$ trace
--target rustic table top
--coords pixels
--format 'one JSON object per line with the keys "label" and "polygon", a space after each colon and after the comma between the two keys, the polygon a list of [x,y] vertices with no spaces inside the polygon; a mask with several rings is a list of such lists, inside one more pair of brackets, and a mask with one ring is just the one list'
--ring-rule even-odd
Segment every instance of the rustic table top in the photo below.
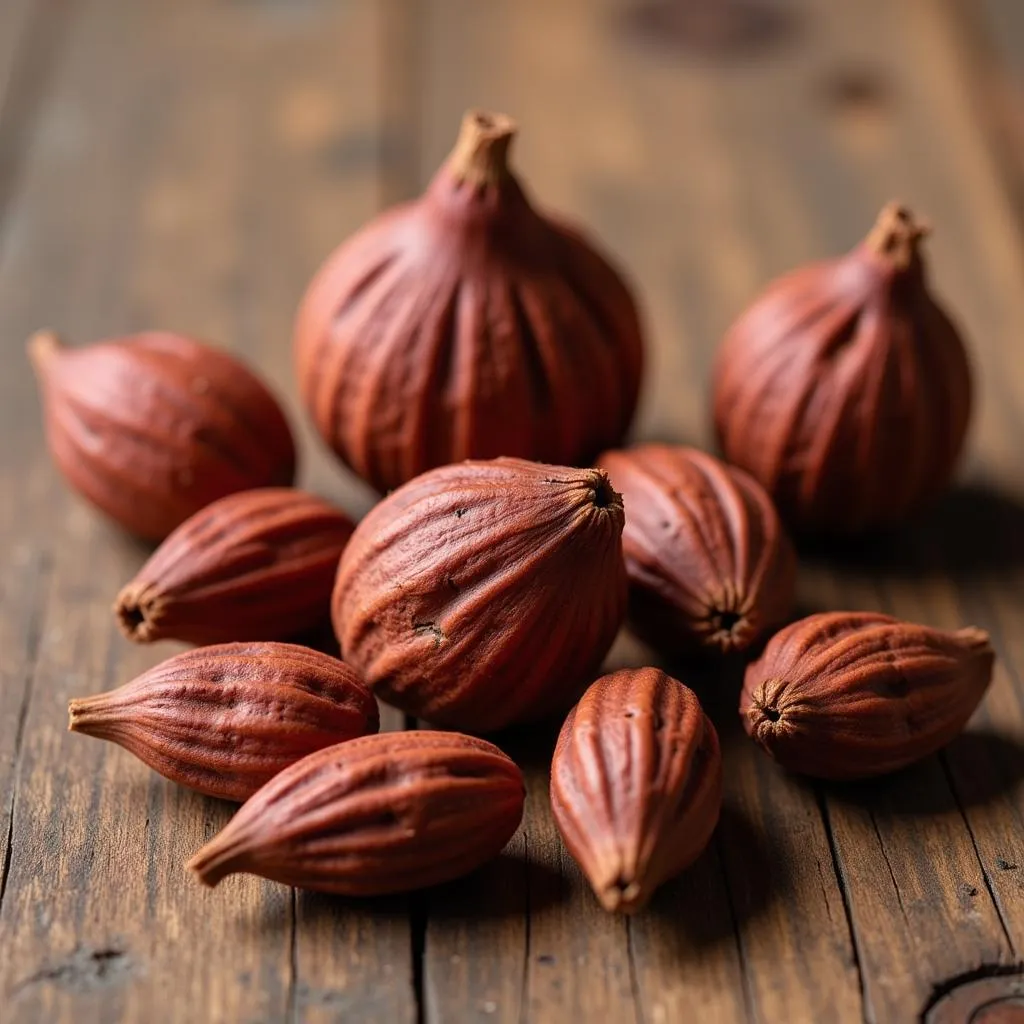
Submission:
{"label": "rustic table top", "polygon": [[[1013,995],[1024,943],[1024,165],[1024,5],[1018,0],[719,0],[349,0],[1,0],[0,34],[0,426],[4,442],[0,520],[0,1017],[5,1021],[742,1022],[973,1020],[972,1008]],[[706,855],[633,920],[603,914],[558,842],[546,801],[545,745],[520,734],[502,742],[528,766],[528,815],[505,855],[467,880],[408,898],[363,902],[318,897],[240,876],[209,892],[186,877],[182,863],[231,817],[231,806],[173,787],[118,748],[65,733],[67,699],[120,684],[176,649],[132,647],[118,635],[108,606],[147,554],[71,496],[46,459],[35,390],[21,346],[31,329],[50,324],[80,343],[157,324],[195,333],[243,353],[285,392],[308,446],[302,481],[361,515],[373,497],[324,454],[298,411],[291,371],[290,320],[306,281],[325,253],[380,207],[418,192],[451,143],[464,106],[509,110],[523,125],[515,160],[537,198],[585,223],[630,272],[641,293],[653,352],[637,437],[708,443],[707,375],[716,338],[764,281],[801,261],[843,251],[862,236],[883,200],[899,196],[933,221],[932,279],[964,327],[980,374],[980,400],[960,486],[913,528],[873,545],[803,560],[802,607],[879,609],[942,626],[972,623],[991,631],[999,658],[994,686],[967,734],[915,768],[867,786],[814,786],[781,773],[735,727],[736,671],[701,680],[723,734],[726,792],[722,823]],[[612,652],[615,664],[642,663],[653,656],[627,638]]]}

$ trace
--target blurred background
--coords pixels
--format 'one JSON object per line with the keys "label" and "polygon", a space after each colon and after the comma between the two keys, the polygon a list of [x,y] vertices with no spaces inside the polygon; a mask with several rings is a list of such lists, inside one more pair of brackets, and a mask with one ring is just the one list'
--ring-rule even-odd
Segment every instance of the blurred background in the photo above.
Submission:
{"label": "blurred background", "polygon": [[[713,345],[762,283],[798,262],[843,251],[863,236],[883,201],[897,196],[936,225],[930,248],[938,287],[985,361],[1019,336],[1019,225],[1024,107],[1020,92],[1024,8],[1014,0],[558,0],[177,0],[172,4],[106,0],[3,0],[0,55],[4,99],[0,201],[4,208],[2,322],[8,345],[45,320],[79,342],[159,323],[253,354],[291,391],[289,340],[292,312],[312,271],[331,248],[383,206],[418,193],[448,151],[465,107],[483,106],[511,113],[521,124],[514,160],[535,200],[576,219],[617,259],[639,291],[655,353],[639,424],[639,434],[700,441],[706,434],[704,388]],[[986,401],[977,430],[989,458],[1010,469],[1017,454]]]}

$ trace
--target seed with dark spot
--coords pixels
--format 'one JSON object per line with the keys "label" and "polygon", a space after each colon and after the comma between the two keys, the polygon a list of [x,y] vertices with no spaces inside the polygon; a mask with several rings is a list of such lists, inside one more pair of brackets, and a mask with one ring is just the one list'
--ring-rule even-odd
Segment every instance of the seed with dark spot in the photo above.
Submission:
{"label": "seed with dark spot", "polygon": [[414,623],[413,628],[416,634],[420,636],[427,635],[431,635],[434,640],[435,646],[439,647],[443,641],[447,639],[446,635],[436,623],[432,622],[422,622],[420,623]]}

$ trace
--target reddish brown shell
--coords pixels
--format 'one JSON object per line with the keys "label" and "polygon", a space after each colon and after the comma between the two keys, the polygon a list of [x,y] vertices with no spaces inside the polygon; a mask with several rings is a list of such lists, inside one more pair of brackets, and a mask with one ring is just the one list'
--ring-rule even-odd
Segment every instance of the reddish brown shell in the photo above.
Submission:
{"label": "reddish brown shell", "polygon": [[167,332],[149,332],[69,350],[50,332],[41,332],[30,339],[29,350],[43,393],[48,443],[54,461],[72,487],[127,530],[145,539],[160,540],[202,507],[227,494],[256,487],[291,484],[297,459],[291,432],[278,403],[257,377],[234,357],[192,339]]}
{"label": "reddish brown shell", "polygon": [[421,199],[389,210],[354,235],[331,256],[310,285],[296,320],[295,347],[300,393],[318,431],[345,463],[383,492],[429,469],[468,458],[517,456],[555,463],[582,464],[623,437],[634,414],[641,379],[642,347],[636,305],[620,276],[580,233],[534,210],[506,162],[515,127],[508,117],[469,112],[456,148]]}
{"label": "reddish brown shell", "polygon": [[769,497],[750,476],[694,449],[649,443],[629,450],[606,452],[598,461],[622,495],[627,513],[622,542],[631,586],[631,620],[637,633],[664,649],[745,650],[787,617],[794,601],[795,554]]}
{"label": "reddish brown shell", "polygon": [[333,622],[344,653],[380,697],[409,713],[468,731],[485,732],[566,709],[602,662],[625,612],[626,582],[621,545],[623,503],[601,471],[548,466],[511,458],[446,466],[422,475],[381,501],[359,525],[341,559],[333,600]]}
{"label": "reddish brown shell", "polygon": [[971,410],[971,372],[960,335],[928,290],[918,243],[924,231],[903,208],[887,206],[869,237],[845,257],[804,267],[772,283],[730,329],[718,355],[714,387],[715,426],[725,458],[750,472],[771,494],[785,519],[796,529],[829,532],[850,532],[897,524],[947,484],[964,441]]}
{"label": "reddish brown shell", "polygon": [[772,638],[760,659],[747,668],[739,709],[747,733],[784,767],[802,774],[836,780],[868,777],[900,769],[940,749],[960,732],[980,702],[990,684],[995,656],[984,631],[972,628],[948,632],[869,612],[836,612],[813,615],[787,627]]}
{"label": "reddish brown shell", "polygon": [[707,844],[719,819],[723,771],[717,734],[693,692],[658,669],[626,669],[601,678],[589,688],[563,724],[552,762],[550,798],[557,826],[570,853],[580,865],[605,910],[631,913],[641,908],[660,884],[681,871],[696,859]]}
{"label": "reddish brown shell", "polygon": [[190,650],[169,659],[112,692],[70,701],[70,730],[114,742],[172,781],[212,796],[242,802],[283,769],[318,749],[377,731],[379,719],[376,701],[355,672],[341,661],[297,645],[278,643],[233,643]]}
{"label": "reddish brown shell", "polygon": [[366,737],[319,751],[285,770],[254,795],[220,834],[199,851],[188,865],[211,887],[231,873],[246,872],[305,889],[360,896],[402,892],[436,884],[464,875],[497,855],[516,831],[522,816],[525,792],[519,767],[489,742],[458,734],[432,731],[409,731]]}
{"label": "reddish brown shell", "polygon": [[122,589],[113,608],[119,625],[127,638],[144,643],[170,638],[197,644],[222,643],[240,640],[275,640],[291,638],[329,622],[331,594],[339,558],[355,526],[345,515],[316,496],[290,488],[264,488],[228,495],[194,514],[162,543],[133,580]]}

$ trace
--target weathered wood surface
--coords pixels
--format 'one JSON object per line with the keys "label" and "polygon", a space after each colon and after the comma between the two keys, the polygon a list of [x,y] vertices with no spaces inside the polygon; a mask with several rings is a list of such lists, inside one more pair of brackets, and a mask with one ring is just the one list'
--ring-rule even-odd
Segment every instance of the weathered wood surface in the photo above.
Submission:
{"label": "weathered wood surface", "polygon": [[[6,0],[0,7],[0,330],[7,353],[0,388],[3,499],[0,505],[0,1019],[15,1021],[538,1021],[915,1021],[934,1000],[936,1020],[956,1001],[940,998],[959,979],[1013,971],[1024,950],[1024,465],[1019,452],[1024,429],[1024,24],[1017,0],[813,0],[705,5],[681,0],[175,0]],[[230,806],[173,788],[120,750],[64,733],[66,698],[121,683],[174,649],[133,649],[116,634],[107,606],[145,555],[67,493],[46,460],[22,338],[47,323],[79,342],[155,324],[196,332],[243,353],[274,380],[295,409],[289,320],[307,277],[330,247],[384,204],[417,192],[446,151],[465,105],[507,108],[524,126],[515,156],[536,198],[581,220],[620,260],[640,288],[654,351],[637,436],[708,443],[705,386],[715,339],[764,280],[802,260],[844,250],[861,236],[882,201],[898,195],[934,221],[933,277],[968,334],[980,373],[978,414],[961,486],[917,526],[884,542],[803,560],[802,606],[877,608],[944,626],[972,622],[991,631],[1000,657],[995,685],[967,735],[921,766],[869,786],[819,787],[786,777],[741,736],[734,717],[737,672],[677,671],[700,688],[723,732],[727,794],[723,822],[709,851],[645,913],[627,921],[602,915],[558,841],[546,804],[546,738],[515,733],[503,742],[529,769],[527,820],[503,857],[468,880],[404,900],[335,901],[237,877],[209,894],[184,877],[182,862],[230,816]],[[304,481],[360,515],[372,496],[326,458],[305,426]],[[625,637],[612,658],[633,664],[654,656]]]}

